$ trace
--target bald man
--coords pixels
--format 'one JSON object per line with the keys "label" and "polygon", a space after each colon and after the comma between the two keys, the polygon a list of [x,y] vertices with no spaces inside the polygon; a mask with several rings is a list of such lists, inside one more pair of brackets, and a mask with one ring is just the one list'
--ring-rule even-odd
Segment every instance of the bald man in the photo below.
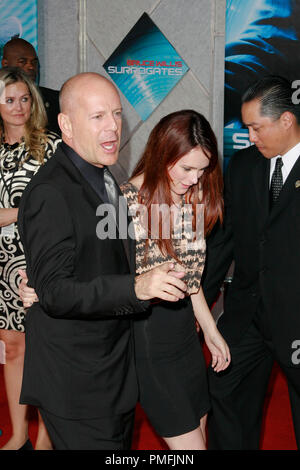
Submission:
{"label": "bald man", "polygon": [[[39,63],[35,48],[28,42],[21,38],[13,38],[5,44],[3,50],[2,67],[11,66],[20,67],[35,83],[37,79]],[[39,87],[39,90],[42,96],[47,114],[48,122],[47,129],[60,134],[60,129],[58,125],[57,117],[59,113],[58,91],[43,87]]]}
{"label": "bald man", "polygon": [[[170,273],[171,263],[139,276],[135,276],[135,243],[131,238],[120,239],[117,224],[114,231],[118,235],[105,237],[98,226],[105,218],[101,209],[103,203],[109,203],[112,196],[107,187],[119,188],[113,182],[107,167],[118,160],[122,122],[122,108],[117,89],[105,78],[95,73],[83,73],[71,78],[63,85],[60,95],[61,110],[59,121],[63,141],[54,155],[27,187],[20,204],[18,225],[27,261],[27,272],[30,284],[36,290],[39,300],[28,310],[26,328],[26,350],[21,401],[39,407],[55,449],[92,449],[119,450],[130,449],[134,412],[138,393],[134,363],[134,355],[130,322],[146,310],[152,297],[175,301],[184,297],[185,285],[181,279],[182,273]],[[105,184],[109,175],[110,187]]]}

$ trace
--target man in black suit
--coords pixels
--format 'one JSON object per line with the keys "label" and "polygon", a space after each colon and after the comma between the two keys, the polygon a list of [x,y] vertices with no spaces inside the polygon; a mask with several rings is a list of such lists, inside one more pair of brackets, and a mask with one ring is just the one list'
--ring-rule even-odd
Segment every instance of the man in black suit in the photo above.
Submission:
{"label": "man in black suit", "polygon": [[[29,283],[34,287],[39,299],[28,311],[26,321],[26,347],[21,402],[33,404],[39,408],[55,449],[130,449],[134,410],[137,399],[137,386],[134,362],[133,340],[131,334],[133,315],[146,311],[151,297],[174,301],[184,297],[185,284],[180,279],[184,273],[170,273],[171,263],[135,277],[135,241],[118,235],[125,230],[119,225],[121,218],[109,219],[105,211],[100,210],[103,203],[114,205],[120,191],[107,168],[118,160],[122,121],[120,100],[117,90],[109,80],[95,73],[83,73],[71,78],[63,85],[60,96],[61,111],[59,121],[63,141],[54,155],[27,186],[20,205],[18,224],[26,258]],[[100,230],[107,224],[110,228],[114,227],[109,236]]]}
{"label": "man in black suit", "polygon": [[[18,67],[24,70],[34,82],[36,81],[39,63],[34,47],[28,42],[22,38],[14,37],[4,45],[3,52],[2,65],[3,67],[10,66]],[[60,129],[58,125],[57,117],[59,113],[59,91],[43,87],[39,87],[39,90],[42,96],[47,114],[48,122],[47,129],[60,134]]]}
{"label": "man in black suit", "polygon": [[213,449],[258,449],[259,444],[263,405],[267,386],[274,359],[278,362],[287,378],[297,444],[300,448],[300,317],[299,313],[300,293],[298,272],[300,264],[300,108],[292,102],[293,90],[287,80],[277,76],[267,76],[249,88],[242,98],[242,116],[244,124],[248,127],[250,140],[254,145],[235,154],[232,158],[226,173],[225,194],[225,226],[217,228],[208,240],[207,263],[204,281],[204,289],[208,304],[212,303],[230,265],[234,260],[234,271],[233,280],[226,294],[223,313],[218,322],[219,330],[231,347],[232,365],[220,375],[210,371],[210,388],[212,399],[212,412],[209,422],[209,446]]}

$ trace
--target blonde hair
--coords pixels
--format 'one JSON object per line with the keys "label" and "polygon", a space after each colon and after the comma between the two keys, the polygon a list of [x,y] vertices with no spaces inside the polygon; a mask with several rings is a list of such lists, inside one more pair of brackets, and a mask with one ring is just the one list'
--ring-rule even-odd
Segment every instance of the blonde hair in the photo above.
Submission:
{"label": "blonde hair", "polygon": [[[25,124],[25,131],[24,135],[26,151],[28,152],[28,158],[31,156],[36,159],[39,163],[43,164],[47,137],[46,133],[47,117],[42,98],[34,82],[20,69],[16,67],[5,67],[0,70],[0,75],[1,93],[3,88],[18,82],[24,83],[28,88],[31,98],[31,112],[29,120]],[[4,123],[0,114],[0,138],[2,139],[4,132]]]}

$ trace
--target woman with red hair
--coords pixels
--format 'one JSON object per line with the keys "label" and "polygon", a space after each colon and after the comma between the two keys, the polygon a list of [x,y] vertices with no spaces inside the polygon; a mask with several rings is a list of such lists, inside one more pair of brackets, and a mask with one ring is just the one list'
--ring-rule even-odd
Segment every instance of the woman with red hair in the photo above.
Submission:
{"label": "woman with red hair", "polygon": [[131,179],[121,187],[133,218],[136,242],[136,263],[138,275],[168,261],[174,262],[174,270],[184,272],[184,280],[187,286],[187,296],[177,302],[154,302],[147,315],[134,321],[134,329],[137,373],[140,391],[140,402],[155,429],[171,449],[205,449],[205,417],[210,407],[204,357],[195,324],[195,316],[203,332],[204,338],[212,356],[212,367],[218,372],[223,370],[230,364],[230,353],[227,345],[218,331],[214,320],[208,308],[201,287],[201,277],[205,262],[205,236],[210,232],[217,221],[222,222],[223,205],[222,194],[222,176],[218,161],[218,151],[216,138],[207,120],[200,114],[192,110],[183,110],[165,116],[152,130],[143,154],[134,171]]}

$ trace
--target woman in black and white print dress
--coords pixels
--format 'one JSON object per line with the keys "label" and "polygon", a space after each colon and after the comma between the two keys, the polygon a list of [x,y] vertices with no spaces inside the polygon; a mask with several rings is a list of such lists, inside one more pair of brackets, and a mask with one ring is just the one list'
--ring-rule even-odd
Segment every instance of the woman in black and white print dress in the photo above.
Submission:
{"label": "woman in black and white print dress", "polygon": [[[19,297],[18,288],[21,279],[18,270],[26,268],[22,245],[20,241],[17,224],[18,209],[21,196],[27,184],[39,169],[53,154],[60,140],[58,135],[45,131],[46,121],[46,115],[43,102],[33,82],[20,69],[7,67],[0,70],[0,231],[0,339],[4,342],[6,354],[4,372],[7,395],[12,425],[12,435],[10,439],[2,449],[15,450],[32,448],[28,435],[27,407],[19,404],[19,399],[23,368],[25,341],[24,337],[26,312]],[[51,448],[51,444],[43,424],[40,419],[37,448]]]}
{"label": "woman in black and white print dress", "polygon": [[[18,274],[18,269],[26,269],[23,248],[19,236],[16,222],[1,228],[0,247],[0,329],[15,330],[21,332],[25,331],[24,321],[25,319],[25,313],[22,302],[19,297],[18,288],[20,277]],[[40,167],[40,163],[27,152],[25,141],[19,144],[11,145],[4,143],[0,145],[0,209],[18,208],[20,199],[26,186]],[[46,162],[55,150],[60,140],[56,134],[48,132],[45,144],[45,154],[44,161]]]}

